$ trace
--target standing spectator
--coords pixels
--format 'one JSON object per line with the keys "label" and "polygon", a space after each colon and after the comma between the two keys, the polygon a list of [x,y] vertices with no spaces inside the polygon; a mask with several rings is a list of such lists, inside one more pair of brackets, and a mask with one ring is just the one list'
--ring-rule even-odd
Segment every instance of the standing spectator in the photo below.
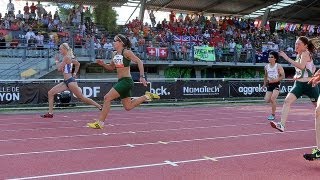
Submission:
{"label": "standing spectator", "polygon": [[15,11],[14,4],[10,1],[12,0],[9,0],[9,3],[7,5],[8,15],[10,16],[14,16],[14,9]]}
{"label": "standing spectator", "polygon": [[30,10],[31,14],[30,12],[30,17],[33,19],[35,19],[36,15],[36,12],[37,8],[34,4],[33,2],[31,6],[30,5]]}
{"label": "standing spectator", "polygon": [[151,10],[149,16],[151,21],[152,27],[155,27],[156,22],[155,15],[154,16],[153,10]]}
{"label": "standing spectator", "polygon": [[24,7],[24,18],[27,22],[28,21],[30,16],[29,13],[29,9],[30,11],[28,4],[28,2],[26,2],[26,5]]}
{"label": "standing spectator", "polygon": [[37,12],[37,18],[40,19],[42,18],[42,14],[44,14],[43,9],[44,9],[41,3],[40,2],[39,0],[37,6],[36,4]]}

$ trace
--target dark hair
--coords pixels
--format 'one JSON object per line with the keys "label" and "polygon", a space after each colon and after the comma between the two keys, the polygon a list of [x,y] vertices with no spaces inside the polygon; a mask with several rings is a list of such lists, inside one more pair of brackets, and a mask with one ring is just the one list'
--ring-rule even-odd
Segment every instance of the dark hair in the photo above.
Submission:
{"label": "dark hair", "polygon": [[311,40],[310,41],[307,37],[303,36],[301,36],[297,39],[299,40],[305,44],[306,46],[307,44],[307,48],[310,53],[314,53],[315,49],[315,47]]}
{"label": "dark hair", "polygon": [[271,52],[270,50],[269,55],[273,55],[275,59],[275,62],[278,62],[279,58],[279,56],[278,52],[272,51]]}
{"label": "dark hair", "polygon": [[129,39],[129,38],[122,34],[119,34],[115,36],[121,41],[121,42],[125,48],[131,48],[131,43]]}

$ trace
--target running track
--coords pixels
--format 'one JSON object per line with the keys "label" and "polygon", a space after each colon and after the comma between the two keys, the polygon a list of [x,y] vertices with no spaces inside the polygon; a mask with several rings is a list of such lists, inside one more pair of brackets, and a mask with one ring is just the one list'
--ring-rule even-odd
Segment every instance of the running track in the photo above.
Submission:
{"label": "running track", "polygon": [[0,179],[78,179],[139,180],[176,180],[249,179],[320,179],[320,161],[309,162],[303,159],[303,153],[309,152],[315,144],[314,117],[314,108],[310,103],[294,105],[291,110],[285,133],[281,133],[271,128],[266,118],[270,109],[269,105],[250,105],[218,106],[143,108],[138,108],[129,112],[112,108],[106,128],[102,130],[94,130],[85,127],[86,123],[97,117],[98,112],[94,110],[83,112],[65,112],[57,113],[53,119],[39,119],[39,113],[14,115],[10,114],[0,114]]}

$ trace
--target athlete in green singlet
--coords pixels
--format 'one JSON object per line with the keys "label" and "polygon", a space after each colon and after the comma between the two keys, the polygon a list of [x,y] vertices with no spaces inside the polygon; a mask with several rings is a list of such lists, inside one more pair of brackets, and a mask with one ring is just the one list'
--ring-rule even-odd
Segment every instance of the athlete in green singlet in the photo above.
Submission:
{"label": "athlete in green singlet", "polygon": [[144,75],[144,71],[143,62],[130,50],[131,46],[130,40],[126,36],[119,34],[114,37],[114,41],[113,46],[116,51],[113,56],[113,58],[110,64],[106,64],[103,60],[97,60],[97,63],[106,69],[110,71],[117,70],[118,81],[104,97],[104,101],[103,108],[99,116],[98,120],[92,123],[87,123],[88,127],[95,129],[102,129],[104,126],[104,122],[110,110],[111,102],[113,100],[120,97],[122,103],[126,111],[128,111],[134,108],[139,105],[143,102],[147,100],[159,99],[160,97],[156,94],[151,93],[146,91],[145,95],[131,101],[131,91],[133,87],[134,83],[131,76],[130,69],[130,62],[132,61],[137,64],[139,69],[140,75],[140,82],[145,86],[147,86],[147,82]]}

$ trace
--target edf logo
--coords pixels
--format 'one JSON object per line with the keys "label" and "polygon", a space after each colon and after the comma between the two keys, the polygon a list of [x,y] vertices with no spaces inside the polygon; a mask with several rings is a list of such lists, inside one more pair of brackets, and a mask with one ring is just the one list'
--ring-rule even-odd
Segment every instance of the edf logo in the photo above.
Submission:
{"label": "edf logo", "polygon": [[[97,97],[98,93],[100,93],[100,87],[82,87],[82,90],[80,87],[80,89],[82,93],[85,97]],[[75,95],[72,96],[76,97]]]}

